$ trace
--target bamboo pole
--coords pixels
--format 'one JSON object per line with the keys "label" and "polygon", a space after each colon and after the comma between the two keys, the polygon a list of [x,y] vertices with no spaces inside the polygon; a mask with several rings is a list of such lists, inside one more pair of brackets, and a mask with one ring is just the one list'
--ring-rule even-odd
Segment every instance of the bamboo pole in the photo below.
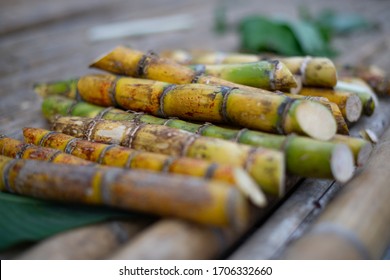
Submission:
{"label": "bamboo pole", "polygon": [[[286,159],[286,168],[288,173],[305,177],[334,178],[339,181],[352,175],[347,170],[352,170],[353,163],[347,163],[341,168],[333,170],[329,167],[333,165],[331,161],[337,161],[337,158],[347,158],[349,152],[344,150],[336,152],[336,146],[326,142],[294,135],[286,136],[270,134],[246,129],[241,130],[232,128],[220,127],[209,123],[201,124],[197,124],[175,119],[165,119],[156,117],[141,113],[129,112],[114,108],[106,108],[83,102],[78,102],[58,96],[51,96],[43,100],[42,109],[43,113],[48,120],[53,119],[55,115],[70,116],[95,117],[110,120],[129,121],[133,121],[150,124],[163,125],[174,128],[178,128],[186,131],[204,136],[228,140],[257,147],[261,147],[279,150],[284,152]],[[347,136],[343,137],[337,137],[335,136],[332,141],[336,144],[346,144],[353,152],[356,164],[363,165],[371,149],[371,144],[367,141]]]}
{"label": "bamboo pole", "polygon": [[221,230],[217,228],[202,226],[189,222],[171,219],[164,219],[151,226],[142,233],[131,240],[109,256],[109,259],[120,260],[138,260],[165,259],[186,260],[207,259],[214,258],[221,254],[233,240],[233,233],[227,230]]}
{"label": "bamboo pole", "polygon": [[213,52],[201,51],[186,52],[181,50],[162,51],[161,56],[165,58],[169,58],[183,64],[222,64],[245,63],[249,63],[261,61],[265,59],[279,59],[290,70],[292,74],[300,76],[302,80],[302,84],[306,86],[331,87],[335,86],[337,81],[337,74],[336,67],[330,59],[323,57],[271,57],[273,56],[264,57],[256,55],[236,53]]}
{"label": "bamboo pole", "polygon": [[360,117],[362,113],[363,105],[361,99],[354,93],[349,92],[345,91],[337,90],[322,88],[313,88],[303,87],[299,93],[301,95],[307,96],[322,97],[326,98],[333,103],[337,104],[343,116],[347,121],[352,122],[356,122]]}
{"label": "bamboo pole", "polygon": [[239,228],[245,227],[248,222],[249,216],[248,202],[238,190],[226,184],[218,183],[185,176],[171,176],[146,172],[139,170],[127,170],[116,168],[102,168],[91,166],[82,166],[53,164],[41,161],[14,159],[0,156],[0,171],[1,177],[0,190],[43,199],[73,203],[79,203],[93,205],[104,205],[168,217],[177,217],[205,224],[220,226],[227,226]]}
{"label": "bamboo pole", "polygon": [[110,121],[84,118],[80,117],[59,117],[53,123],[53,130],[58,131],[73,136],[102,143],[111,144],[117,144],[137,150],[159,153],[174,156],[184,156],[194,158],[199,158],[223,164],[228,164],[241,167],[246,170],[265,192],[280,196],[284,194],[285,167],[284,157],[281,152],[267,149],[255,148],[246,145],[242,145],[219,139],[199,136],[178,129],[157,125],[153,125],[131,122]]}
{"label": "bamboo pole", "polygon": [[87,260],[106,259],[114,251],[118,250],[125,244],[149,225],[150,221],[144,217],[144,220],[119,220],[111,221],[85,226],[60,233],[46,239],[38,243],[15,257],[15,259],[22,260]]}
{"label": "bamboo pole", "polygon": [[154,115],[163,117],[172,116],[190,120],[229,123],[248,128],[281,134],[295,133],[303,135],[307,135],[320,140],[327,140],[334,136],[337,126],[332,114],[327,108],[315,102],[293,99],[280,95],[259,94],[231,88],[196,84],[186,85],[174,85],[160,82],[138,79],[119,77],[113,81],[113,76],[95,75],[89,75],[80,78],[78,84],[79,93],[83,100],[102,106],[119,106],[126,109],[145,112]]}
{"label": "bamboo pole", "polygon": [[295,259],[380,259],[390,241],[390,209],[389,205],[390,193],[389,183],[390,177],[388,170],[388,160],[390,156],[390,129],[387,130],[374,150],[366,167],[346,185],[342,191],[329,205],[311,228],[308,233],[291,245],[284,254],[284,258]]}
{"label": "bamboo pole", "polygon": [[201,73],[219,78],[235,83],[268,90],[275,90],[288,91],[292,88],[296,88],[298,85],[294,77],[284,64],[276,60],[271,61],[262,61],[250,63],[232,64],[222,64],[218,65],[202,64],[191,65],[190,68],[194,70],[199,74]]}
{"label": "bamboo pole", "polygon": [[226,183],[239,188],[241,192],[245,195],[256,205],[261,207],[266,205],[266,198],[252,178],[241,168],[228,165],[212,163],[204,160],[181,157],[172,157],[161,154],[142,152],[116,145],[108,145],[84,140],[60,133],[38,128],[24,128],[23,133],[25,141],[32,144],[56,149],[86,160],[109,166],[136,169],[142,169],[159,173],[168,173],[199,177],[206,179],[210,179]]}

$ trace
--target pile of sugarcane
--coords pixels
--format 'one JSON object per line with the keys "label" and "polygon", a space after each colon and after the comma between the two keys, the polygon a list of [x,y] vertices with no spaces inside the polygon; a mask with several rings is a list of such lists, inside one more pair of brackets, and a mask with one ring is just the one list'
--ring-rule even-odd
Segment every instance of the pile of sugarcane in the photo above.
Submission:
{"label": "pile of sugarcane", "polygon": [[24,142],[4,136],[0,137],[0,171],[2,175],[0,190],[46,199],[75,203],[105,205],[167,217],[176,217],[210,225],[246,228],[250,220],[252,206],[263,207],[267,205],[267,196],[284,196],[286,189],[286,175],[291,176],[333,179],[343,183],[352,178],[355,167],[364,164],[371,150],[371,142],[349,136],[349,126],[363,115],[371,116],[374,112],[377,102],[371,86],[355,76],[338,78],[333,62],[326,58],[298,57],[263,57],[252,55],[224,53],[171,51],[158,54],[150,52],[146,53],[120,46],[93,62],[90,66],[109,72],[105,74],[91,74],[68,80],[37,84],[34,89],[43,98],[42,113],[52,125],[52,130],[28,127],[23,130]]}

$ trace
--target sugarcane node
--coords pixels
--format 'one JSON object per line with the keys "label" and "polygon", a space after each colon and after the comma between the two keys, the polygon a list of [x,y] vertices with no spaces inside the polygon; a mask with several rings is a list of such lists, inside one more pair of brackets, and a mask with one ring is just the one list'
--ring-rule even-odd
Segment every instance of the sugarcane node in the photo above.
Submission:
{"label": "sugarcane node", "polygon": [[161,172],[165,173],[169,172],[169,170],[171,166],[175,160],[175,158],[170,156],[168,157],[164,160],[163,166],[161,170]]}
{"label": "sugarcane node", "polygon": [[165,126],[169,126],[169,125],[172,121],[179,120],[179,118],[175,117],[171,117],[167,119],[166,120],[162,125]]}
{"label": "sugarcane node", "polygon": [[301,75],[302,83],[305,84],[306,82],[306,69],[308,65],[309,61],[313,58],[310,56],[306,56],[303,60],[299,68],[299,75]]}
{"label": "sugarcane node", "polygon": [[74,139],[69,140],[66,145],[64,151],[64,152],[68,154],[72,154],[72,153],[76,147],[76,142],[77,142],[81,139],[76,138],[72,138]]}
{"label": "sugarcane node", "polygon": [[58,134],[60,133],[56,131],[50,131],[50,132],[46,134],[42,137],[38,143],[38,146],[44,146],[46,141],[53,135]]}
{"label": "sugarcane node", "polygon": [[116,97],[116,93],[117,83],[120,78],[121,77],[116,77],[115,80],[112,81],[110,86],[108,90],[108,95],[110,99],[111,103],[114,107],[120,107],[120,105],[117,101]]}
{"label": "sugarcane node", "polygon": [[11,193],[15,193],[12,188],[10,184],[10,172],[17,164],[19,159],[10,159],[6,164],[6,165],[3,170],[3,181],[4,189],[9,192]]}
{"label": "sugarcane node", "polygon": [[286,133],[285,129],[284,128],[286,117],[292,104],[296,101],[296,99],[292,99],[288,97],[287,96],[279,106],[277,110],[279,117],[276,124],[276,129],[279,134],[285,135]]}
{"label": "sugarcane node", "polygon": [[276,88],[276,73],[280,64],[281,63],[277,60],[269,60],[268,62],[274,65],[274,67],[273,71],[269,71],[269,83],[270,89],[274,91]]}
{"label": "sugarcane node", "polygon": [[78,100],[74,100],[71,105],[67,108],[66,113],[67,115],[71,115],[74,109],[74,108],[79,102]]}
{"label": "sugarcane node", "polygon": [[[110,106],[110,107],[105,108],[98,113],[94,118],[94,119],[99,120],[104,119],[104,116],[115,108]],[[68,115],[71,115],[69,112]]]}
{"label": "sugarcane node", "polygon": [[138,63],[136,67],[136,76],[138,77],[142,77],[146,76],[146,69],[149,62],[148,60],[150,59],[153,54],[150,50],[149,52],[148,52],[142,56]]}
{"label": "sugarcane node", "polygon": [[204,75],[206,70],[206,66],[202,64],[198,64],[194,66],[194,75],[192,81],[191,79],[191,83],[197,83],[200,76]]}
{"label": "sugarcane node", "polygon": [[167,116],[164,111],[164,100],[165,96],[171,91],[173,90],[178,86],[174,84],[171,84],[165,87],[164,88],[160,96],[159,97],[159,109],[157,115],[162,117],[166,118]]}
{"label": "sugarcane node", "polygon": [[245,132],[250,131],[246,128],[243,128],[238,131],[233,139],[230,139],[234,142],[237,142],[238,144],[240,137],[241,139],[241,137]]}
{"label": "sugarcane node", "polygon": [[115,144],[111,144],[104,147],[104,148],[99,155],[97,161],[98,164],[102,164],[105,156],[108,151],[115,147],[117,147],[119,146]]}
{"label": "sugarcane node", "polygon": [[138,122],[134,122],[133,125],[129,126],[126,130],[125,134],[125,138],[121,141],[120,145],[130,148],[132,148],[133,142],[136,135],[139,130],[147,124]]}
{"label": "sugarcane node", "polygon": [[199,139],[199,135],[195,134],[190,134],[185,141],[181,150],[181,156],[186,156],[189,148],[194,142],[198,137]]}
{"label": "sugarcane node", "polygon": [[[82,129],[83,137],[84,138],[88,140],[88,141],[92,141],[92,136],[94,132],[96,126],[100,120],[92,119],[90,121],[85,124],[85,128]],[[71,135],[73,135],[72,133]]]}
{"label": "sugarcane node", "polygon": [[15,157],[16,159],[20,159],[24,157],[23,156],[25,152],[28,148],[34,146],[32,145],[27,143],[23,143],[21,146],[21,147],[17,153],[16,153]]}
{"label": "sugarcane node", "polygon": [[219,166],[215,163],[211,163],[213,164],[210,164],[206,171],[206,173],[204,177],[206,179],[211,179],[213,176],[215,172],[218,167]]}
{"label": "sugarcane node", "polygon": [[56,158],[58,155],[62,154],[62,152],[58,150],[59,151],[54,152],[48,159],[47,162],[53,162]]}
{"label": "sugarcane node", "polygon": [[224,122],[228,123],[232,123],[232,122],[227,112],[227,103],[229,96],[232,92],[232,91],[238,89],[233,87],[219,86],[220,92],[223,98],[221,107],[220,108],[220,115],[221,115]]}
{"label": "sugarcane node", "polygon": [[140,151],[134,150],[128,157],[124,166],[124,167],[128,169],[131,168],[132,161],[133,161],[135,157],[141,153]]}

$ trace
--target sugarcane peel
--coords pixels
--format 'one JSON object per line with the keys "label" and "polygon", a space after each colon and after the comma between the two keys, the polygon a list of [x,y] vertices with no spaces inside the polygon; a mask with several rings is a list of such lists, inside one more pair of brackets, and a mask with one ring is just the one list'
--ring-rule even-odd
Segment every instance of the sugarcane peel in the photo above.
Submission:
{"label": "sugarcane peel", "polygon": [[167,217],[177,217],[205,224],[235,228],[245,228],[249,222],[249,203],[238,190],[228,185],[185,176],[173,176],[116,168],[101,168],[93,166],[86,166],[64,165],[31,160],[11,159],[0,155],[0,190],[43,199],[72,203],[78,203],[92,205],[104,205]]}
{"label": "sugarcane peel", "polygon": [[198,136],[185,131],[164,126],[120,121],[110,121],[77,117],[59,117],[53,123],[53,130],[58,131],[76,137],[80,137],[92,141],[109,144],[116,144],[138,150],[160,153],[175,156],[184,156],[212,161],[223,164],[229,164],[242,167],[246,170],[265,192],[278,195],[284,195],[285,165],[284,157],[281,152],[273,150],[260,148],[255,148],[245,145],[241,145],[220,139]]}
{"label": "sugarcane peel", "polygon": [[227,165],[213,163],[201,160],[181,157],[172,157],[160,154],[136,151],[128,148],[115,145],[109,145],[87,141],[56,132],[55,133],[41,128],[24,128],[23,131],[25,142],[33,144],[56,149],[71,154],[80,158],[98,163],[103,165],[135,169],[142,169],[157,172],[187,175],[188,176],[202,177],[205,179],[212,179],[236,186],[256,205],[262,207],[266,205],[266,198],[257,185],[245,171],[238,167],[234,167]]}
{"label": "sugarcane peel", "polygon": [[[167,126],[184,130],[198,135],[224,139],[257,147],[261,147],[279,150],[284,152],[286,159],[286,168],[288,173],[305,177],[324,178],[334,178],[338,180],[338,173],[332,173],[330,167],[330,161],[335,145],[328,142],[320,141],[295,135],[283,136],[245,129],[236,129],[224,127],[220,127],[210,123],[196,124],[177,119],[165,119],[156,117],[142,113],[125,111],[111,107],[106,108],[83,102],[74,103],[74,101],[60,96],[53,96],[43,100],[42,109],[46,113],[45,115],[50,121],[54,115],[90,117],[95,117],[101,119],[123,121],[129,121]],[[354,145],[354,138],[350,137],[344,137],[345,140],[339,143],[346,144],[355,154],[359,154],[361,149],[369,143],[361,139],[357,139],[358,145]]]}

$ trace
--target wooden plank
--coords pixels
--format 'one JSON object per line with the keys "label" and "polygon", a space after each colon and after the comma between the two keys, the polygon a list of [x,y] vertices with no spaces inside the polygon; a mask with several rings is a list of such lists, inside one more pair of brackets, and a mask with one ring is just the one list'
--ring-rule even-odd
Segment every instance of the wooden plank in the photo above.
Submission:
{"label": "wooden plank", "polygon": [[[330,199],[334,197],[343,186],[330,180],[319,180],[309,179],[300,184],[295,191],[286,202],[282,204],[269,220],[247,239],[245,243],[228,258],[231,259],[270,259],[275,258],[284,250],[288,243],[292,240],[300,237],[307,227],[322,211],[326,206]],[[357,135],[359,130],[363,128],[371,128],[379,137],[390,124],[390,100],[386,99],[382,99],[379,107],[372,117],[364,117],[352,128],[351,133]]]}

